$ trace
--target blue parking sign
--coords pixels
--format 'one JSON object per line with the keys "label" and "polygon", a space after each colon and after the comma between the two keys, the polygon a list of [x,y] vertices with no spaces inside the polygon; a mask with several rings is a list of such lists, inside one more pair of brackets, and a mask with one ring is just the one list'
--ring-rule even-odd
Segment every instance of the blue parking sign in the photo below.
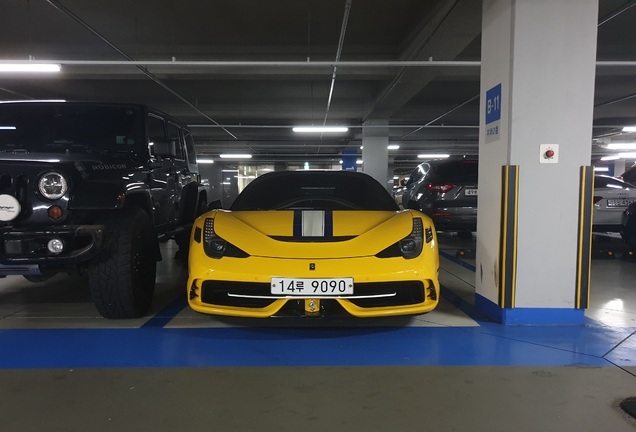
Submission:
{"label": "blue parking sign", "polygon": [[489,89],[486,93],[486,117],[485,124],[487,125],[493,122],[500,120],[501,116],[501,83]]}

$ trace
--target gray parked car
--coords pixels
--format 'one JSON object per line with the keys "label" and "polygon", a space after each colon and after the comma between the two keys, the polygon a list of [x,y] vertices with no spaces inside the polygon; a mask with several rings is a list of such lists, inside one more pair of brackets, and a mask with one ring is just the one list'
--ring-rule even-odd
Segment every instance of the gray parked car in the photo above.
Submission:
{"label": "gray parked car", "polygon": [[469,232],[476,231],[477,221],[478,165],[477,158],[461,157],[430,160],[417,166],[404,186],[405,190],[401,197],[403,207],[417,209],[430,216],[434,222],[436,229],[440,231],[450,231]]}
{"label": "gray parked car", "polygon": [[598,232],[621,232],[621,221],[622,214],[632,202],[636,202],[636,188],[630,184],[609,176],[601,175],[596,175],[594,182],[594,196],[593,231]]}

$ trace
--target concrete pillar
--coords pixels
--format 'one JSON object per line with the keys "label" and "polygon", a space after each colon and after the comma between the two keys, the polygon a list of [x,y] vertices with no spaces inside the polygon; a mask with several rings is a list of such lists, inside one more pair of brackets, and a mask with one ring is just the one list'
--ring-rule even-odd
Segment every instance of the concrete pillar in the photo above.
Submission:
{"label": "concrete pillar", "polygon": [[625,171],[626,166],[625,159],[618,159],[614,161],[614,164],[613,175],[617,177],[622,175]]}
{"label": "concrete pillar", "polygon": [[[483,0],[478,219],[476,269],[476,306],[500,322],[510,324],[583,324],[583,313],[589,297],[589,231],[591,227],[591,148],[597,29],[598,0],[579,0],[574,7],[571,0]],[[550,157],[546,155],[549,150],[555,153]]]}
{"label": "concrete pillar", "polygon": [[[388,120],[375,120],[365,122],[363,126],[363,136],[362,143],[363,147],[362,154],[363,166],[362,171],[374,178],[384,186],[388,188],[388,153],[389,135]],[[381,127],[364,127],[373,125]]]}

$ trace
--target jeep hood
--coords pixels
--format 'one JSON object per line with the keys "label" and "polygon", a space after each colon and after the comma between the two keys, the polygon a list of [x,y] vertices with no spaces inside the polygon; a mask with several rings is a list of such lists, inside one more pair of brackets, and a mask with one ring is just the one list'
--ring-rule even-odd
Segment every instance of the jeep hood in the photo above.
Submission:
{"label": "jeep hood", "polygon": [[131,158],[126,156],[117,156],[106,154],[67,153],[13,152],[0,152],[0,172],[13,171],[19,167],[32,170],[37,169],[45,170],[48,169],[57,169],[63,171],[72,176],[75,173],[84,173],[82,177],[101,177],[105,173],[120,170],[129,170],[137,168],[140,164]]}

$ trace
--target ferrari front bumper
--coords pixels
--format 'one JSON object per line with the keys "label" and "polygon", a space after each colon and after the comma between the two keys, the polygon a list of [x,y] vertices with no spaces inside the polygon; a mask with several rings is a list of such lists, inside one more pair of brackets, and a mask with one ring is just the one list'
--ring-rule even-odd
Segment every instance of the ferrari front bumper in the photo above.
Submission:
{"label": "ferrari front bumper", "polygon": [[[425,255],[409,260],[400,257],[392,258],[362,257],[342,259],[288,259],[253,257],[240,259],[227,257],[217,260],[191,253],[188,287],[189,304],[197,312],[219,315],[264,318],[277,315],[290,303],[298,304],[304,302],[308,305],[313,301],[313,306],[306,306],[307,315],[319,314],[321,302],[336,302],[349,314],[359,317],[373,317],[427,313],[436,307],[439,300],[438,259],[426,259]],[[271,293],[271,281],[272,277],[303,278],[354,278],[354,294],[338,296],[312,295],[293,295],[285,296]]]}

